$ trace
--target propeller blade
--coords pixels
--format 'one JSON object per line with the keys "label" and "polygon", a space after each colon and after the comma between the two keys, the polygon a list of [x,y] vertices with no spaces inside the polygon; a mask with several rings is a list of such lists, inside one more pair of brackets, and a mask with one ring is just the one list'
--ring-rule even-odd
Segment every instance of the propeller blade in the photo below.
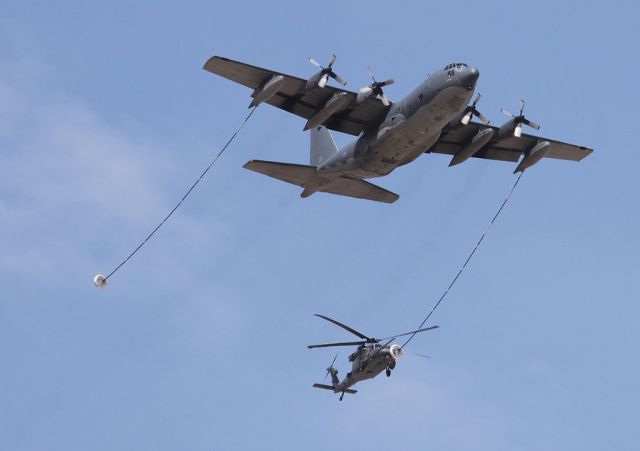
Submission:
{"label": "propeller blade", "polygon": [[389,99],[387,97],[382,91],[379,97],[384,106],[389,106],[391,103]]}
{"label": "propeller blade", "polygon": [[525,118],[523,121],[523,123],[534,129],[538,130],[540,129],[540,125],[530,120]]}
{"label": "propeller blade", "polygon": [[460,121],[463,125],[467,125],[470,121],[473,113],[473,111],[470,111],[464,115],[461,119]]}
{"label": "propeller blade", "polygon": [[363,344],[365,344],[369,341],[365,340],[360,341],[346,342],[331,343],[312,345],[308,345],[308,349],[321,348],[331,347],[346,346],[355,346]]}
{"label": "propeller blade", "polygon": [[359,92],[364,93],[371,93],[373,89],[369,86],[367,86],[360,89]]}
{"label": "propeller blade", "polygon": [[323,88],[325,87],[328,80],[328,74],[323,74],[318,82],[318,86],[321,88]]}
{"label": "propeller blade", "polygon": [[475,113],[476,117],[478,117],[481,122],[485,124],[489,124],[490,120],[490,119],[483,114],[477,111]]}
{"label": "propeller blade", "polygon": [[410,353],[413,355],[425,358],[432,358],[430,357],[432,356],[423,354],[417,353]]}
{"label": "propeller blade", "polygon": [[525,101],[524,100],[520,100],[520,115],[522,115],[524,110],[525,105]]}
{"label": "propeller blade", "polygon": [[329,62],[328,66],[330,69],[336,60],[336,56],[337,55],[333,54],[332,55]]}
{"label": "propeller blade", "polygon": [[355,335],[364,340],[372,340],[372,339],[359,332],[354,329],[326,316],[319,314],[315,314],[315,316],[319,317],[328,321],[342,328]]}
{"label": "propeller blade", "polygon": [[322,69],[323,67],[313,58],[309,58],[309,62],[313,65],[317,67]]}
{"label": "propeller blade", "polygon": [[503,108],[501,108],[501,112],[506,115],[511,117],[515,117],[512,113]]}
{"label": "propeller blade", "polygon": [[515,125],[514,132],[514,136],[519,138],[520,136],[521,138],[522,130],[522,125],[519,123]]}
{"label": "propeller blade", "polygon": [[369,65],[367,65],[366,68],[368,73],[375,83],[375,81],[376,81],[374,76],[373,71]]}
{"label": "propeller blade", "polygon": [[389,79],[382,82],[382,86],[388,86],[394,83],[394,79]]}
{"label": "propeller blade", "polygon": [[330,75],[333,78],[339,83],[343,85],[346,85],[347,83],[348,82],[334,72],[331,72]]}
{"label": "propeller blade", "polygon": [[392,339],[421,332],[432,330],[439,328],[439,326],[435,325],[437,326],[433,326],[421,329],[392,336],[376,340],[378,341],[382,341]]}

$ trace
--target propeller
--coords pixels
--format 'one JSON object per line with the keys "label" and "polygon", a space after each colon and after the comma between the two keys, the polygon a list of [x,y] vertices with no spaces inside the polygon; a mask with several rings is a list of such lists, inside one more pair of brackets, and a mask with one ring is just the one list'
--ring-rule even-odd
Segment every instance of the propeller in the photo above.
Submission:
{"label": "propeller", "polygon": [[391,79],[379,82],[375,78],[372,69],[367,65],[367,71],[374,82],[368,86],[364,87],[360,89],[360,93],[367,97],[376,97],[380,99],[385,106],[389,106],[391,103],[387,96],[384,93],[382,89],[384,87],[393,84],[395,80]]}
{"label": "propeller", "polygon": [[337,358],[338,355],[337,352],[330,366],[327,368],[325,376],[322,383],[324,384],[327,378],[333,369],[334,369],[333,366]]}
{"label": "propeller", "polygon": [[471,121],[472,116],[476,116],[481,122],[485,124],[489,124],[490,119],[477,110],[476,106],[481,97],[480,93],[478,93],[472,104],[466,107],[463,113],[463,115],[460,121],[462,124],[466,125]]}
{"label": "propeller", "polygon": [[317,84],[321,88],[325,87],[329,77],[333,78],[335,80],[345,86],[347,82],[333,71],[332,67],[336,59],[336,55],[334,53],[331,58],[327,67],[324,67],[313,58],[309,58],[309,62],[313,65],[321,69],[321,76]]}
{"label": "propeller", "polygon": [[331,318],[316,313],[315,315],[332,323],[363,339],[361,341],[341,342],[312,345],[307,346],[309,349],[318,348],[344,346],[355,346],[367,344],[374,344],[383,341],[387,341],[385,346],[398,337],[415,334],[421,332],[432,330],[437,328],[440,326],[433,326],[416,330],[379,339],[368,337],[352,328],[341,323]]}
{"label": "propeller", "polygon": [[528,119],[524,115],[525,100],[520,100],[520,109],[519,114],[520,115],[516,116],[511,113],[503,108],[501,108],[501,112],[506,115],[512,117],[515,124],[514,132],[514,136],[520,137],[522,133],[522,124],[526,125],[537,130],[540,130],[540,125]]}

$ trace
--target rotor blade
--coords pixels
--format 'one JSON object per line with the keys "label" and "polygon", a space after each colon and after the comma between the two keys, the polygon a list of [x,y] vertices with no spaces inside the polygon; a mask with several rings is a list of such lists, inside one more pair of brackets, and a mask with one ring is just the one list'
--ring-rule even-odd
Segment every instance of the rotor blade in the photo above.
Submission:
{"label": "rotor blade", "polygon": [[332,66],[336,60],[336,55],[334,54],[333,53],[330,59],[328,67],[332,67]]}
{"label": "rotor blade", "polygon": [[515,117],[514,115],[505,109],[503,108],[501,108],[501,112],[506,115],[508,116]]}
{"label": "rotor blade", "polygon": [[332,71],[330,74],[330,76],[336,80],[337,82],[343,84],[341,85],[346,85],[347,83],[348,82],[334,72]]}
{"label": "rotor blade", "polygon": [[379,97],[385,107],[390,105],[390,101],[386,95],[382,92],[381,93]]}
{"label": "rotor blade", "polygon": [[483,114],[476,110],[475,113],[475,114],[479,119],[479,120],[485,124],[489,124],[490,120],[490,119]]}
{"label": "rotor blade", "polygon": [[468,111],[470,112],[465,113],[461,119],[460,121],[463,125],[467,125],[470,122],[473,111]]}
{"label": "rotor blade", "polygon": [[308,345],[308,349],[321,348],[331,347],[344,346],[355,346],[368,343],[366,342],[368,341],[364,340],[363,341],[345,342],[331,343],[312,345]]}
{"label": "rotor blade", "polygon": [[309,58],[309,61],[312,65],[317,66],[317,67],[322,69],[323,67],[313,58]]}
{"label": "rotor blade", "polygon": [[362,339],[367,340],[371,340],[370,338],[352,328],[326,316],[319,314],[315,314],[315,316],[319,317],[328,321],[346,330]]}
{"label": "rotor blade", "polygon": [[525,101],[524,100],[520,100],[520,115],[522,115],[524,110],[525,105]]}
{"label": "rotor blade", "polygon": [[378,341],[382,341],[390,339],[393,339],[404,336],[414,334],[421,332],[427,331],[439,328],[439,326],[435,325],[437,326],[433,326],[421,329],[392,336],[380,339],[378,339]]}
{"label": "rotor blade", "polygon": [[523,123],[534,129],[538,130],[540,129],[540,125],[530,120],[525,118],[523,121]]}
{"label": "rotor blade", "polygon": [[323,74],[319,80],[318,83],[318,87],[323,88],[325,87],[328,80],[328,74]]}

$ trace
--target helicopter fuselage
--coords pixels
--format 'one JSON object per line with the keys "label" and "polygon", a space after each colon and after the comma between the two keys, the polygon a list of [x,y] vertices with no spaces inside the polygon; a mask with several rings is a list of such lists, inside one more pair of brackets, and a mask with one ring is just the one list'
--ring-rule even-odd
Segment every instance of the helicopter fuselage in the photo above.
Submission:
{"label": "helicopter fuselage", "polygon": [[387,369],[394,369],[396,365],[396,359],[399,357],[394,357],[390,346],[383,346],[379,344],[374,344],[370,345],[366,345],[354,352],[349,358],[352,363],[352,369],[341,382],[335,385],[334,390],[337,393],[342,392],[357,383],[361,381],[374,378],[383,371]]}

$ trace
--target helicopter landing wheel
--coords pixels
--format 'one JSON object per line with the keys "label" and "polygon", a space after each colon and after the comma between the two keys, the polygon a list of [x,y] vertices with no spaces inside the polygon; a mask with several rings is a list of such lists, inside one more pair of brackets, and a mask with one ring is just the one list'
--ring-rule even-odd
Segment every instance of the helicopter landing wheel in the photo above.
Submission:
{"label": "helicopter landing wheel", "polygon": [[387,368],[386,371],[386,376],[389,377],[390,377],[391,373],[391,369]]}

